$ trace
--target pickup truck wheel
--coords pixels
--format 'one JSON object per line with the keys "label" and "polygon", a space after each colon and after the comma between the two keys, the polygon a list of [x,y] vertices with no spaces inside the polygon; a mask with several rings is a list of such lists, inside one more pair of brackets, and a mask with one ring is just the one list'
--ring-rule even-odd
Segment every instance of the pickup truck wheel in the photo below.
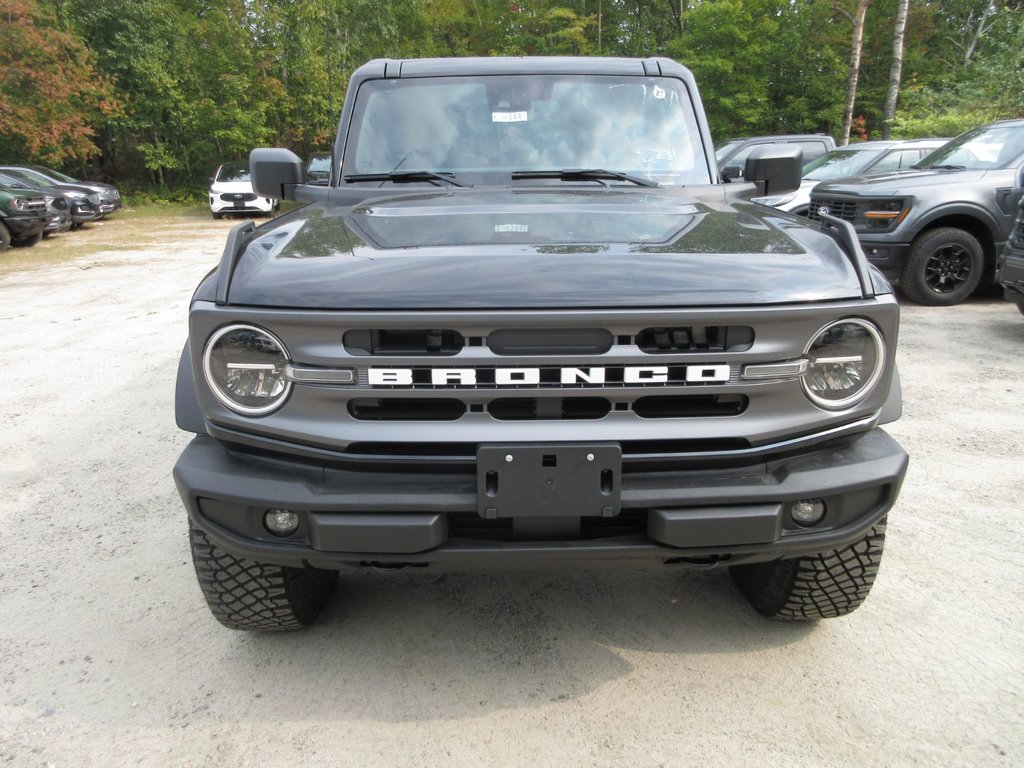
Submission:
{"label": "pickup truck wheel", "polygon": [[737,584],[751,605],[762,614],[775,619],[797,621],[843,616],[855,610],[866,598],[876,577],[883,549],[886,521],[884,517],[862,539],[845,548],[816,555],[756,564],[733,566],[730,570]]}
{"label": "pickup truck wheel", "polygon": [[0,252],[5,250],[11,245],[11,238],[10,233],[5,224],[0,220]]}
{"label": "pickup truck wheel", "polygon": [[925,305],[944,306],[957,304],[967,299],[980,283],[984,266],[983,250],[977,239],[966,231],[956,228],[944,227],[922,233],[913,243],[907,260],[901,272],[900,285],[904,293],[914,302]]}
{"label": "pickup truck wheel", "polygon": [[201,590],[214,617],[227,628],[243,630],[276,631],[298,629],[312,623],[334,591],[338,575],[336,571],[311,568],[297,568],[272,565],[234,556],[212,544],[201,529],[190,525],[190,541],[193,561]]}

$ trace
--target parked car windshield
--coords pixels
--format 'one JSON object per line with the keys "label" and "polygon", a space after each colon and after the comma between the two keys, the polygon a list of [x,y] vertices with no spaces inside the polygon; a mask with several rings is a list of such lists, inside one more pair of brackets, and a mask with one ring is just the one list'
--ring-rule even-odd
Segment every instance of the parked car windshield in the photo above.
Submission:
{"label": "parked car windshield", "polygon": [[8,175],[7,173],[0,173],[0,186],[1,186],[13,189],[26,190],[32,190],[34,189],[23,181],[16,178],[12,175]]}
{"label": "parked car windshield", "polygon": [[844,178],[856,175],[887,150],[883,148],[866,149],[846,148],[841,150],[833,150],[814,160],[806,166],[802,178],[816,181]]}
{"label": "parked car windshield", "polygon": [[946,168],[972,170],[992,170],[1010,167],[1016,163],[1024,153],[1024,126],[1019,123],[986,126],[966,133],[928,155],[917,164],[918,169],[937,169]]}
{"label": "parked car windshield", "polygon": [[40,174],[28,169],[20,168],[16,169],[5,169],[4,173],[9,175],[17,179],[21,180],[30,185],[41,186],[53,186],[53,181]]}
{"label": "parked car windshield", "polygon": [[446,174],[475,183],[507,183],[512,172],[566,169],[600,169],[629,174],[663,184],[707,184],[711,179],[691,101],[683,83],[675,78],[553,75],[509,76],[505,75],[368,81],[360,87],[343,165],[346,181],[365,174],[425,172]]}
{"label": "parked car windshield", "polygon": [[236,164],[223,164],[220,168],[216,177],[216,181],[221,182],[250,182],[250,172],[247,166]]}
{"label": "parked car windshield", "polygon": [[718,146],[715,151],[716,159],[720,162],[732,152],[734,148],[743,143],[743,139],[733,139],[735,140],[730,140]]}
{"label": "parked car windshield", "polygon": [[62,173],[46,168],[42,168],[37,172],[63,183],[80,183],[79,180]]}

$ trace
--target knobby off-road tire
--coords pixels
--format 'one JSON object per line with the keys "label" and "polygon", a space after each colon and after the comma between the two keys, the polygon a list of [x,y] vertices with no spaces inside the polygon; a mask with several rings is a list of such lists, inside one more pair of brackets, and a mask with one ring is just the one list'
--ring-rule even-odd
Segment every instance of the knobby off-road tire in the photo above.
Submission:
{"label": "knobby off-road tire", "polygon": [[738,586],[752,606],[763,615],[776,619],[798,621],[843,616],[855,610],[866,598],[876,577],[883,550],[886,522],[884,516],[862,539],[845,548],[816,555],[756,564],[733,566],[730,570]]}
{"label": "knobby off-road tire", "polygon": [[985,265],[984,253],[981,245],[973,235],[961,229],[950,227],[943,227],[922,233],[913,243],[900,275],[900,286],[908,298],[919,304],[935,306],[947,306],[961,303],[971,295],[981,282]]}
{"label": "knobby off-road tire", "polygon": [[190,541],[193,561],[200,587],[214,617],[227,628],[242,630],[277,631],[299,629],[312,623],[334,591],[338,575],[336,571],[311,568],[294,568],[261,563],[229,554],[210,542],[202,530],[190,525]]}

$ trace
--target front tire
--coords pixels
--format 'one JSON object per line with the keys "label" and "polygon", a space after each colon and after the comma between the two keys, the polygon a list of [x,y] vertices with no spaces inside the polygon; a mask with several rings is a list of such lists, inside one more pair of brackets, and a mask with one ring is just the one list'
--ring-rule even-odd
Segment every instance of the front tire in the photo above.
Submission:
{"label": "front tire", "polygon": [[5,250],[11,245],[11,238],[9,230],[4,223],[0,220],[0,252]]}
{"label": "front tire", "polygon": [[750,604],[763,615],[780,620],[796,621],[838,617],[848,614],[861,605],[868,595],[876,577],[884,545],[886,520],[883,516],[869,531],[865,537],[845,548],[811,556],[730,567],[733,578]]}
{"label": "front tire", "polygon": [[211,543],[203,531],[192,524],[190,528],[190,541],[193,561],[200,587],[214,617],[227,628],[240,630],[275,631],[299,629],[312,623],[334,591],[338,575],[337,571],[312,568],[296,568],[261,563],[232,555]]}
{"label": "front tire", "polygon": [[41,232],[35,234],[24,238],[18,239],[13,241],[13,244],[18,247],[31,247],[36,245],[41,241],[43,236]]}
{"label": "front tire", "polygon": [[909,299],[920,304],[934,306],[946,306],[958,304],[967,299],[980,284],[984,267],[984,254],[981,244],[973,235],[961,229],[950,227],[943,227],[922,233],[914,241],[900,277],[900,286]]}

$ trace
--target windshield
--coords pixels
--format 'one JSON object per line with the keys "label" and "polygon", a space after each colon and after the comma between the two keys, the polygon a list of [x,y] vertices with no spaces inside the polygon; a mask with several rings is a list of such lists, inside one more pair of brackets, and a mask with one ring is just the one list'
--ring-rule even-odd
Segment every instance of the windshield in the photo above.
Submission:
{"label": "windshield", "polygon": [[609,76],[534,75],[521,76],[436,77],[411,80],[373,80],[359,89],[343,166],[353,176],[417,171],[450,174],[473,183],[507,183],[512,172],[564,169],[600,169],[630,174],[664,184],[710,183],[710,177],[691,103],[683,82],[672,78]]}
{"label": "windshield", "polygon": [[67,175],[50,169],[43,168],[38,172],[64,183],[79,183],[78,180]]}
{"label": "windshield", "polygon": [[716,159],[720,164],[723,159],[729,156],[735,148],[744,141],[741,139],[735,139],[726,142],[718,146],[715,151]]}
{"label": "windshield", "polygon": [[807,165],[802,176],[804,179],[819,180],[830,180],[858,175],[865,168],[886,150],[884,149],[853,149],[833,150],[821,156]]}
{"label": "windshield", "polygon": [[1017,123],[1008,125],[993,125],[969,131],[928,155],[918,163],[917,167],[922,169],[947,167],[970,170],[992,170],[1010,167],[1015,164],[1024,153],[1024,125]]}
{"label": "windshield", "polygon": [[323,172],[328,173],[331,171],[332,159],[330,155],[314,155],[310,158],[307,170],[310,172]]}
{"label": "windshield", "polygon": [[4,173],[0,173],[0,186],[16,189],[31,190],[32,188],[20,180],[11,175]]}
{"label": "windshield", "polygon": [[42,186],[52,186],[53,181],[31,170],[19,168],[20,169],[5,169],[4,173],[17,179],[19,179],[31,185]]}
{"label": "windshield", "polygon": [[216,177],[216,181],[221,182],[250,182],[250,173],[248,167],[238,164],[223,164],[220,168]]}

